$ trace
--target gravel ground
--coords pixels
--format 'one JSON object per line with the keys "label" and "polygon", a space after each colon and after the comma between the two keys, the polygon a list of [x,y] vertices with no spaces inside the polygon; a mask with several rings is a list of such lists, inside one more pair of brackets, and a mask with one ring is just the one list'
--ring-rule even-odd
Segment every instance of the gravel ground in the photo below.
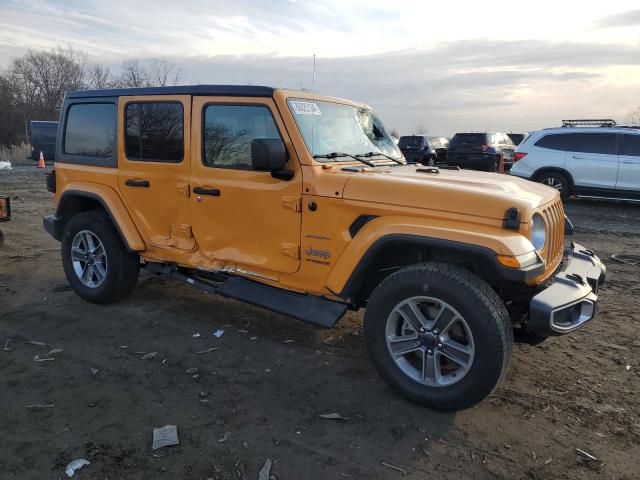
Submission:
{"label": "gravel ground", "polygon": [[[44,173],[28,162],[0,172],[0,192],[13,198],[13,221],[2,225],[6,236],[0,259],[0,478],[65,478],[65,465],[76,457],[91,461],[74,478],[255,479],[267,458],[273,462],[271,474],[280,479],[472,478],[477,479],[636,479],[640,477],[640,337],[640,267],[619,263],[610,257],[617,253],[637,253],[640,246],[640,205],[574,200],[565,207],[577,228],[573,240],[593,248],[608,266],[608,281],[601,291],[598,318],[570,337],[552,338],[538,346],[516,345],[511,368],[504,383],[485,403],[466,411],[446,415],[413,405],[396,396],[375,374],[366,356],[361,333],[362,313],[351,313],[329,332],[245,304],[212,296],[162,277],[142,274],[137,289],[122,303],[100,307],[83,301],[69,289],[60,262],[59,245],[42,230],[41,217],[52,210],[51,196],[44,188]],[[152,429],[176,424],[181,444],[152,451]],[[347,420],[322,419],[318,415],[336,411]],[[577,448],[596,458],[589,461]],[[223,328],[222,338],[211,334]]]}

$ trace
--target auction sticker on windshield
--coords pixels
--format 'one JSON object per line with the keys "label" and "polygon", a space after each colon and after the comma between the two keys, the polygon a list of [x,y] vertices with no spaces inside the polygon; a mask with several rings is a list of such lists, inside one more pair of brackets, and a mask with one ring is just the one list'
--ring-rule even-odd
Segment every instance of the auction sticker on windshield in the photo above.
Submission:
{"label": "auction sticker on windshield", "polygon": [[290,100],[290,104],[295,114],[300,115],[322,115],[322,114],[316,103],[312,102],[294,100]]}

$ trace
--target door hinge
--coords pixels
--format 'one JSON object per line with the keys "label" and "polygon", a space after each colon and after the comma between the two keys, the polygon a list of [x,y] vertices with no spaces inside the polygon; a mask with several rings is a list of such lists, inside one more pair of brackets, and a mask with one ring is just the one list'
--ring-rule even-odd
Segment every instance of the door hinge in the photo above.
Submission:
{"label": "door hinge", "polygon": [[287,243],[281,243],[281,250],[282,254],[295,260],[300,260],[300,248],[299,244]]}
{"label": "door hinge", "polygon": [[286,196],[282,198],[282,204],[284,208],[292,209],[293,211],[297,212],[301,212],[302,210],[302,199],[298,197],[294,197]]}
{"label": "door hinge", "polygon": [[185,183],[178,183],[177,185],[177,189],[179,193],[187,197],[190,197],[190,185]]}

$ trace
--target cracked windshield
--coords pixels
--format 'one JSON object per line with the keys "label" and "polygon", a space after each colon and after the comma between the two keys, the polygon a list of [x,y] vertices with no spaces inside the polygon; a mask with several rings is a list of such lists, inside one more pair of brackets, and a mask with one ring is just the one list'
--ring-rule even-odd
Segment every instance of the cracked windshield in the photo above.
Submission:
{"label": "cracked windshield", "polygon": [[291,99],[287,102],[308,149],[313,156],[322,156],[336,153],[351,155],[360,155],[373,152],[400,159],[402,156],[396,145],[373,110],[354,106],[323,101],[314,101],[298,99]]}

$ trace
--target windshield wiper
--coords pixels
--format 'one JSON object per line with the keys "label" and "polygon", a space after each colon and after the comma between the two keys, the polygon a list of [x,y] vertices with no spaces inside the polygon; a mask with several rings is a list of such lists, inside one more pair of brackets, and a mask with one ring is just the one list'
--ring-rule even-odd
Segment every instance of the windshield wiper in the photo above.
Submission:
{"label": "windshield wiper", "polygon": [[364,158],[370,158],[376,156],[382,156],[395,162],[401,165],[405,165],[405,163],[400,160],[400,159],[389,156],[381,152],[369,152],[367,153],[355,155],[355,157]]}
{"label": "windshield wiper", "polygon": [[334,159],[344,157],[349,157],[354,159],[371,167],[376,167],[376,164],[357,155],[353,155],[345,153],[339,152],[332,152],[332,153],[321,155],[314,155],[313,158],[319,158]]}

